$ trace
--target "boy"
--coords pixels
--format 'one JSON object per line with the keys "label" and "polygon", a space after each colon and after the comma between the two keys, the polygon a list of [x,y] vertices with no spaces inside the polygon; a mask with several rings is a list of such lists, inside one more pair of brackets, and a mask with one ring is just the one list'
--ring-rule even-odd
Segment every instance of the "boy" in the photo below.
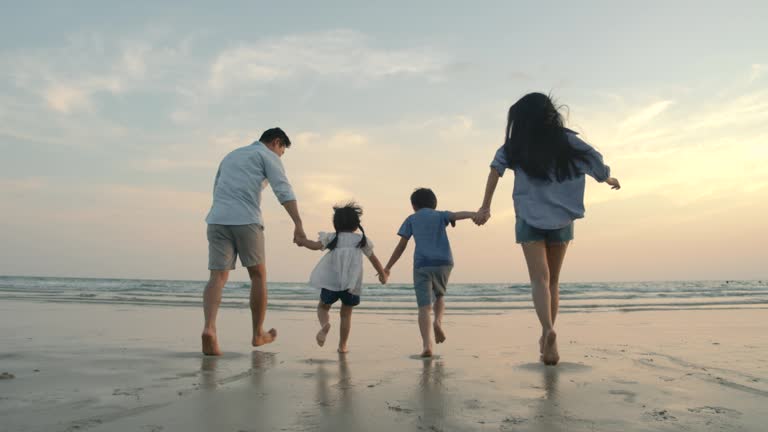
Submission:
{"label": "boy", "polygon": [[384,270],[388,278],[391,269],[401,256],[407,246],[409,240],[413,235],[416,245],[414,256],[414,284],[418,308],[418,321],[423,343],[423,351],[420,357],[432,357],[431,335],[429,326],[430,316],[430,307],[433,303],[435,316],[433,326],[437,344],[444,342],[446,337],[441,326],[445,305],[444,298],[450,273],[453,267],[453,259],[445,227],[450,223],[454,227],[457,220],[473,218],[477,212],[462,212],[436,211],[437,199],[432,190],[425,188],[418,188],[410,197],[414,213],[407,217],[397,233],[401,238]]}

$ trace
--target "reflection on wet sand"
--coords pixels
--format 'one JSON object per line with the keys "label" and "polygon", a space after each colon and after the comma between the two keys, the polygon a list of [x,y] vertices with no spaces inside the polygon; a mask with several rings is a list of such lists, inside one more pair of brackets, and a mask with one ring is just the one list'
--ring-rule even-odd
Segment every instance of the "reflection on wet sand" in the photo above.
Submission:
{"label": "reflection on wet sand", "polygon": [[552,432],[566,429],[565,419],[560,405],[561,399],[559,391],[559,383],[561,368],[557,366],[545,366],[541,365],[541,374],[543,383],[544,397],[537,403],[534,419],[534,430]]}
{"label": "reflection on wet sand", "polygon": [[421,414],[420,419],[422,424],[429,430],[443,430],[448,412],[445,394],[444,381],[445,376],[444,369],[444,364],[442,360],[426,359],[423,362],[423,367],[418,387],[419,393],[417,400],[421,402]]}
{"label": "reflection on wet sand", "polygon": [[316,376],[316,403],[318,408],[320,431],[366,430],[359,422],[355,399],[355,387],[348,362],[345,355],[339,354],[337,380],[334,380],[333,371],[326,370],[330,367],[325,362],[321,362],[317,365]]}

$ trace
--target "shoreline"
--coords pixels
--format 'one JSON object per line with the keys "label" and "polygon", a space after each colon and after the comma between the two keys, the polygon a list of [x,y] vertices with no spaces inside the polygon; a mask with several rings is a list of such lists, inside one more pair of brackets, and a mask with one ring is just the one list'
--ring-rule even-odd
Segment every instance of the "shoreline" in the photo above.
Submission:
{"label": "shoreline", "polygon": [[768,341],[763,324],[768,315],[765,310],[570,313],[558,317],[558,337],[562,362],[557,367],[545,367],[537,361],[538,324],[532,311],[516,311],[501,315],[452,315],[449,308],[444,323],[449,341],[435,346],[436,357],[428,361],[414,358],[420,350],[415,311],[409,315],[354,314],[349,355],[335,354],[338,331],[337,308],[332,309],[332,329],[324,349],[313,343],[317,322],[312,312],[268,311],[266,325],[278,328],[279,340],[258,350],[248,346],[250,315],[246,309],[227,309],[220,312],[219,337],[224,356],[206,357],[198,354],[202,309],[16,302],[0,302],[0,324],[6,330],[0,337],[0,373],[12,374],[15,378],[0,380],[0,415],[9,431],[174,431],[233,430],[237,431],[302,430],[374,431],[475,430],[607,430],[762,430],[762,410],[768,398]]}

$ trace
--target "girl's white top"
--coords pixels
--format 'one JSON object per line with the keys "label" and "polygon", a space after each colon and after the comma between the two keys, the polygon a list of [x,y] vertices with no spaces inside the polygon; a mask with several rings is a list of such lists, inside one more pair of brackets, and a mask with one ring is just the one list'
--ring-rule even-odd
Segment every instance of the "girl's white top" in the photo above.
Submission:
{"label": "girl's white top", "polygon": [[[319,289],[323,288],[332,291],[342,291],[349,290],[351,294],[361,295],[363,270],[362,255],[369,257],[373,254],[373,245],[370,239],[366,237],[367,244],[362,249],[357,246],[362,237],[359,233],[340,232],[338,236],[338,241],[336,247],[324,255],[311,273],[309,284],[313,287]],[[323,251],[336,235],[336,233],[319,232],[319,241],[323,246]]]}

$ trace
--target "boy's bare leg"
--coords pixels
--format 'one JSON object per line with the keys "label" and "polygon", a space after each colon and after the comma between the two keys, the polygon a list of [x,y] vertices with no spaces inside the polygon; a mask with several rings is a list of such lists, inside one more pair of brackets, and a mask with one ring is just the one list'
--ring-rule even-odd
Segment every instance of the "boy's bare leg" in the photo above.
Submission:
{"label": "boy's bare leg", "polygon": [[320,301],[317,308],[317,314],[318,318],[321,328],[316,337],[317,344],[322,347],[324,345],[326,338],[331,326],[330,324],[329,311],[332,305],[325,304],[321,301]]}
{"label": "boy's bare leg", "polygon": [[568,245],[568,242],[560,244],[548,244],[546,252],[549,271],[550,276],[549,281],[549,287],[551,302],[551,315],[553,326],[554,326],[557,314],[559,310],[559,279],[562,266]]}
{"label": "boy's bare leg", "polygon": [[338,353],[347,353],[348,351],[347,345],[351,329],[351,321],[353,306],[349,306],[342,304],[340,312],[341,321],[340,326],[340,341],[338,349]]}
{"label": "boy's bare leg", "polygon": [[250,306],[252,314],[252,325],[253,329],[252,346],[259,346],[273,342],[277,336],[277,331],[273,328],[266,332],[263,329],[263,323],[265,318],[267,303],[266,268],[264,263],[247,267],[251,281]]}
{"label": "boy's bare leg", "polygon": [[430,327],[430,305],[426,306],[420,307],[418,309],[418,320],[420,331],[422,337],[423,343],[423,352],[421,353],[421,357],[432,357],[432,345]]}
{"label": "boy's bare leg", "polygon": [[435,335],[435,342],[439,344],[445,341],[446,337],[444,332],[442,328],[442,322],[443,314],[445,309],[445,305],[444,296],[438,296],[433,306],[434,312],[434,319],[433,328]]}
{"label": "boy's bare leg", "polygon": [[542,328],[542,335],[540,341],[541,360],[546,364],[551,365],[557,364],[559,360],[559,356],[556,343],[556,334],[553,327],[553,323],[551,315],[551,299],[549,287],[550,276],[546,253],[546,244],[542,241],[523,244],[522,246],[528,269],[532,287],[532,293],[535,309]]}
{"label": "boy's bare leg", "polygon": [[216,329],[216,319],[219,306],[221,302],[222,292],[223,288],[227,281],[229,271],[225,270],[211,270],[209,280],[206,286],[203,294],[204,308],[204,319],[205,317],[204,329],[201,336],[202,342],[202,350],[204,355],[222,355],[218,345]]}

